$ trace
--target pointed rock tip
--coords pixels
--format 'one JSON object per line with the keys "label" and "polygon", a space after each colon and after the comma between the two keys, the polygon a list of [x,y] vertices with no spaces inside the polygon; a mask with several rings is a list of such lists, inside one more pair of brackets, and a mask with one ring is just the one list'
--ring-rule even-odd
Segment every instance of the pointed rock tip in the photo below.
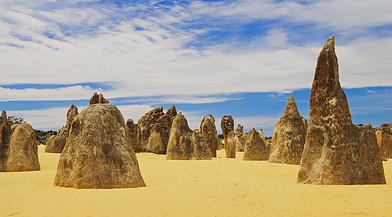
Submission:
{"label": "pointed rock tip", "polygon": [[332,34],[326,42],[324,46],[325,49],[331,49],[332,47],[332,50],[335,46],[335,39],[333,35]]}

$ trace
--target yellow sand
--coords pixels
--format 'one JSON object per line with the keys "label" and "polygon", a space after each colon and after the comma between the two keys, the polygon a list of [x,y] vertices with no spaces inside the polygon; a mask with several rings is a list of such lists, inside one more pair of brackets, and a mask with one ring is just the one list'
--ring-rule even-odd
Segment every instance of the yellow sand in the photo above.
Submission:
{"label": "yellow sand", "polygon": [[242,161],[242,153],[237,153],[237,159],[226,159],[222,157],[225,152],[219,151],[218,158],[211,161],[171,161],[165,160],[165,156],[146,153],[137,154],[143,177],[148,187],[132,189],[80,190],[57,187],[53,185],[59,154],[44,153],[44,146],[40,146],[39,151],[41,171],[33,172],[0,173],[0,216],[56,217],[63,216],[106,216],[110,217],[123,216],[251,216],[370,216],[392,216],[392,160],[383,163],[388,185],[338,186],[323,186],[296,184],[296,178],[298,166],[272,163]]}

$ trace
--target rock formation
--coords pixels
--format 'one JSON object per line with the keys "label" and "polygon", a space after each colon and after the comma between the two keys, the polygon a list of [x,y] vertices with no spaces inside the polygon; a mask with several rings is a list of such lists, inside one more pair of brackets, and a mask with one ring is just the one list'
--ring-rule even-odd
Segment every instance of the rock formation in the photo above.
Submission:
{"label": "rock formation", "polygon": [[236,154],[236,142],[234,134],[234,121],[231,115],[224,115],[221,120],[221,127],[223,134],[224,138],[224,142],[226,155],[227,158],[235,158]]}
{"label": "rock formation", "polygon": [[385,179],[384,172],[379,150],[377,143],[376,136],[370,125],[358,127],[353,125],[346,97],[343,90],[340,85],[338,70],[338,63],[334,48],[335,40],[332,35],[327,41],[318,58],[316,70],[311,91],[310,102],[309,123],[297,181],[300,183],[313,184],[385,184]]}
{"label": "rock formation", "polygon": [[130,146],[130,141],[121,112],[113,105],[106,103],[104,104],[92,104],[74,118],[64,149],[61,154],[57,169],[55,180],[55,185],[64,187],[83,188],[118,188],[141,187],[145,186],[133,148],[129,151],[125,147]]}
{"label": "rock formation", "polygon": [[253,128],[247,135],[246,138],[244,153],[243,160],[268,160],[269,155],[269,151],[265,144],[263,139],[261,138],[259,133]]}
{"label": "rock formation", "polygon": [[236,151],[240,152],[244,151],[245,143],[246,139],[246,135],[243,131],[243,126],[239,124],[238,123],[236,130],[235,138],[236,142]]}
{"label": "rock formation", "polygon": [[278,121],[274,126],[272,143],[270,148],[271,152],[269,159],[270,162],[278,163],[297,164],[299,165],[301,158],[305,141],[306,131],[306,127],[304,124],[303,118],[298,112],[296,103],[293,96],[291,94],[284,110],[284,114]]}
{"label": "rock formation", "polygon": [[270,139],[268,139],[265,137],[262,129],[260,129],[256,131],[259,133],[259,134],[261,138],[264,142],[269,153],[270,153],[271,142],[272,138]]}
{"label": "rock formation", "polygon": [[126,122],[127,130],[131,145],[133,148],[134,152],[139,152],[143,151],[142,147],[140,146],[139,145],[137,138],[137,124],[134,124],[134,121],[132,119],[128,119]]}
{"label": "rock formation", "polygon": [[169,110],[164,114],[157,119],[155,123],[152,124],[152,126],[148,140],[147,145],[147,150],[154,153],[160,154],[164,154],[166,153],[169,137],[170,130],[173,118],[178,114],[174,105],[173,104]]}
{"label": "rock formation", "polygon": [[27,124],[21,124],[17,125],[14,131],[11,136],[9,143],[9,148],[7,156],[6,171],[10,172],[23,171],[33,171],[40,170],[40,166],[38,158],[38,149],[36,141],[35,133],[31,125]]}
{"label": "rock formation", "polygon": [[100,104],[109,103],[109,101],[104,98],[102,94],[99,94],[99,95],[95,92],[94,92],[92,97],[90,99],[90,105],[95,104]]}
{"label": "rock formation", "polygon": [[61,128],[58,134],[50,137],[46,142],[45,151],[47,153],[61,153],[65,145],[67,136],[67,129],[65,128]]}
{"label": "rock formation", "polygon": [[48,139],[46,143],[45,152],[50,153],[61,153],[65,145],[66,141],[72,122],[74,118],[78,113],[78,110],[76,106],[72,104],[69,108],[67,112],[67,116],[66,125],[65,127],[60,129],[58,134],[55,136]]}
{"label": "rock formation", "polygon": [[190,159],[202,160],[211,159],[211,152],[209,149],[208,145],[204,140],[202,134],[198,131],[192,131],[189,127],[187,121],[182,113],[178,113],[178,114],[174,119],[171,128],[170,132],[170,136],[167,149],[166,159],[171,160],[192,160]]}
{"label": "rock formation", "polygon": [[145,151],[147,150],[148,138],[149,140],[151,130],[159,118],[164,115],[163,108],[162,106],[159,106],[148,112],[139,119],[138,122],[137,130],[138,146],[142,148],[144,152]]}
{"label": "rock formation", "polygon": [[383,124],[379,127],[375,128],[375,131],[380,152],[382,159],[391,158],[392,158],[392,123],[388,124]]}
{"label": "rock formation", "polygon": [[211,157],[216,157],[216,151],[218,148],[218,143],[217,132],[215,124],[215,120],[213,116],[211,114],[207,114],[209,115],[204,116],[201,123],[200,127],[200,131],[202,135],[205,142],[206,142],[211,153]]}
{"label": "rock formation", "polygon": [[7,151],[8,153],[9,145],[9,141],[11,134],[11,128],[7,120],[6,112],[3,109],[1,114],[0,121],[0,171],[6,171]]}

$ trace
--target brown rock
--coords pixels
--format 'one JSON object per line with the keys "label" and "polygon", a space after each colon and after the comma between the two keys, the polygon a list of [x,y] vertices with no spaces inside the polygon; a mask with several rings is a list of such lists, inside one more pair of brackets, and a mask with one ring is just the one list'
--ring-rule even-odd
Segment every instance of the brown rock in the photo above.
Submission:
{"label": "brown rock", "polygon": [[171,125],[171,118],[169,115],[165,114],[165,115],[161,116],[153,126],[151,130],[147,145],[147,150],[158,154],[165,154],[166,152],[167,147],[169,138],[169,134]]}
{"label": "brown rock", "polygon": [[221,128],[223,133],[224,139],[225,149],[227,159],[228,158],[235,158],[236,154],[236,142],[234,134],[234,121],[231,115],[226,115],[222,117],[221,122]]}
{"label": "brown rock", "polygon": [[171,122],[172,120],[177,114],[176,108],[175,105],[173,105],[167,110],[166,115],[169,115],[167,116],[171,117]]}
{"label": "brown rock", "polygon": [[264,142],[268,151],[269,154],[270,152],[271,142],[272,138],[268,139],[264,136],[263,131],[264,130],[260,129],[256,131],[259,133],[259,134],[261,138]]}
{"label": "brown rock", "polygon": [[3,109],[1,114],[0,121],[0,172],[2,171],[6,171],[6,166],[7,154],[9,147],[9,141],[11,134],[11,128],[7,120],[6,112]]}
{"label": "brown rock", "polygon": [[65,128],[61,128],[58,134],[50,137],[47,141],[46,143],[45,150],[46,153],[61,153],[66,143],[67,133],[67,129]]}
{"label": "brown rock", "polygon": [[203,136],[199,130],[194,130],[192,133],[192,137],[193,155],[193,159],[200,160],[211,160],[212,156],[212,152],[210,148],[208,143],[204,140]]}
{"label": "brown rock", "polygon": [[137,139],[137,124],[134,124],[134,121],[132,119],[128,119],[126,122],[127,130],[130,141],[134,151],[136,152],[140,152],[144,150],[142,148],[141,145],[140,147]]}
{"label": "brown rock", "polygon": [[68,132],[72,123],[73,119],[78,113],[78,108],[74,105],[72,104],[69,108],[67,112],[66,129],[68,135]]}
{"label": "brown rock", "polygon": [[389,126],[392,126],[392,124],[382,124],[382,126],[375,128],[375,131],[377,139],[378,144],[380,151],[381,156],[383,159],[388,158],[392,158],[392,128]]}
{"label": "brown rock", "polygon": [[194,148],[192,142],[192,136],[193,132],[189,127],[187,121],[181,112],[174,118],[171,129],[167,150],[166,159],[171,160],[188,160],[192,159],[193,155]]}
{"label": "brown rock", "polygon": [[163,108],[162,106],[158,106],[158,107],[148,112],[144,115],[138,120],[137,130],[138,146],[142,148],[143,150],[147,150],[147,146],[151,131],[155,124],[158,120],[160,117],[164,115]]}
{"label": "brown rock", "polygon": [[130,146],[130,140],[126,133],[126,128],[122,114],[114,105],[108,104],[92,104],[74,117],[66,144],[60,158],[55,179],[55,185],[64,187],[83,188],[118,188],[141,187],[146,186],[140,173],[138,162],[132,148],[129,152],[125,147]]}
{"label": "brown rock", "polygon": [[239,124],[238,123],[236,130],[235,138],[236,142],[236,151],[241,152],[243,152],[245,147],[246,138],[246,134],[243,131],[243,126]]}
{"label": "brown rock", "polygon": [[266,146],[259,133],[253,128],[247,135],[246,138],[244,153],[243,160],[268,160],[269,155],[269,151]]}
{"label": "brown rock", "polygon": [[16,127],[10,138],[8,156],[7,155],[6,171],[12,172],[21,171],[31,171],[40,170],[40,166],[38,158],[38,146],[37,148],[35,133],[31,125],[27,124],[21,124],[16,126]]}
{"label": "brown rock", "polygon": [[296,103],[293,96],[291,94],[288,100],[284,111],[284,115],[278,120],[274,127],[274,131],[271,146],[271,153],[269,159],[270,162],[278,163],[297,164],[299,165],[301,158],[305,141],[306,131],[306,127],[304,124],[304,119],[298,112]]}
{"label": "brown rock", "polygon": [[200,127],[200,131],[202,135],[205,142],[206,142],[211,153],[211,157],[216,157],[216,151],[218,148],[218,143],[217,132],[216,128],[215,121],[214,117],[210,114],[209,114],[205,116],[204,116],[201,123]]}
{"label": "brown rock", "polygon": [[338,64],[334,45],[335,41],[332,35],[327,41],[318,58],[317,66],[311,91],[309,121],[300,168],[297,179],[299,183],[316,184],[385,184],[385,179],[383,167],[375,134],[370,125],[366,125],[362,127],[358,127],[352,124],[351,116],[346,97],[339,81]]}
{"label": "brown rock", "polygon": [[92,97],[90,99],[90,105],[95,104],[100,104],[109,103],[109,101],[104,98],[102,94],[99,94],[99,95],[95,92],[94,92]]}

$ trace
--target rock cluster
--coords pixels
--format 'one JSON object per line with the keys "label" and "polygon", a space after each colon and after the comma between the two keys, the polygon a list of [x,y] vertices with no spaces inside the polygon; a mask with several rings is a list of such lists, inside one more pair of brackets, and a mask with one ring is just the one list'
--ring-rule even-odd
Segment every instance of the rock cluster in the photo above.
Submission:
{"label": "rock cluster", "polygon": [[66,141],[72,122],[74,118],[78,113],[78,110],[76,106],[72,104],[69,108],[67,112],[67,116],[66,125],[65,127],[60,129],[58,134],[52,136],[46,141],[45,152],[50,153],[61,153],[65,145]]}
{"label": "rock cluster", "polygon": [[193,159],[200,160],[207,160],[211,159],[211,151],[207,142],[203,139],[203,135],[198,130],[192,131],[189,127],[187,121],[181,112],[174,118],[171,128],[170,132],[170,136],[167,149],[166,159],[171,160],[189,160]]}
{"label": "rock cluster", "polygon": [[379,127],[375,128],[376,138],[377,136],[377,141],[379,146],[380,152],[382,159],[391,158],[392,158],[392,123],[388,124],[383,124]]}
{"label": "rock cluster", "polygon": [[306,125],[304,125],[303,117],[298,112],[296,103],[293,96],[291,94],[284,110],[284,114],[278,121],[275,125],[273,131],[273,136],[271,146],[271,153],[269,159],[270,162],[280,163],[295,164],[300,164],[303,148],[305,142],[306,130]]}
{"label": "rock cluster", "polygon": [[90,105],[79,114],[74,117],[70,129],[64,149],[61,154],[57,169],[55,180],[55,185],[64,187],[83,188],[117,188],[140,187],[145,186],[134,151],[133,151],[122,114],[115,106],[107,103],[99,103]]}
{"label": "rock cluster", "polygon": [[224,115],[221,120],[221,127],[224,138],[224,143],[226,155],[227,158],[235,158],[236,154],[236,141],[234,133],[234,121],[231,115]]}
{"label": "rock cluster", "polygon": [[332,35],[327,41],[318,58],[316,70],[311,91],[310,102],[309,123],[306,136],[304,148],[297,180],[299,183],[314,184],[385,184],[385,179],[384,172],[376,137],[371,125],[359,126],[353,125],[349,108],[345,94],[340,85],[338,70],[338,63],[334,48],[335,40]]}
{"label": "rock cluster", "polygon": [[100,104],[109,103],[109,101],[104,98],[102,94],[99,94],[99,95],[95,92],[94,92],[92,97],[90,99],[90,105],[95,104]]}
{"label": "rock cluster", "polygon": [[16,172],[17,171],[31,171],[40,170],[40,166],[38,158],[38,150],[37,143],[34,131],[30,124],[24,124],[16,125],[12,131],[7,119],[6,113],[3,109],[0,119],[0,171]]}
{"label": "rock cluster", "polygon": [[138,120],[137,136],[138,140],[138,146],[143,150],[153,152],[153,153],[164,154],[166,153],[167,146],[169,138],[170,129],[172,124],[173,119],[177,114],[176,108],[173,104],[169,110],[164,114],[162,105],[148,112]]}
{"label": "rock cluster", "polygon": [[258,132],[253,128],[247,135],[246,138],[243,160],[268,160],[269,156],[269,149],[267,148],[265,143]]}
{"label": "rock cluster", "polygon": [[143,151],[142,147],[140,146],[139,145],[137,137],[137,126],[132,119],[128,119],[126,122],[127,130],[127,134],[129,137],[131,144],[131,145],[133,148],[134,152],[139,152]]}
{"label": "rock cluster", "polygon": [[238,124],[236,130],[235,136],[236,144],[236,151],[240,152],[244,151],[245,143],[246,139],[246,135],[243,131],[243,126],[240,124]]}
{"label": "rock cluster", "polygon": [[201,123],[200,127],[200,131],[202,135],[204,140],[207,144],[211,152],[211,157],[216,157],[216,151],[218,148],[218,143],[217,132],[215,124],[215,119],[211,114],[207,114],[209,115],[204,116]]}

